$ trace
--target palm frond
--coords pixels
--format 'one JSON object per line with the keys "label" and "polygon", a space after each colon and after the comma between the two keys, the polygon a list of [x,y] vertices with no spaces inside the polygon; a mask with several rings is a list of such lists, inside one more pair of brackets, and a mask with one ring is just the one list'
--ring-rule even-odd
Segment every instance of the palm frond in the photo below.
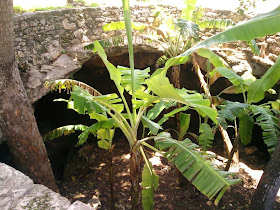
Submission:
{"label": "palm frond", "polygon": [[75,131],[83,131],[87,129],[89,127],[81,124],[77,124],[79,125],[69,125],[60,127],[53,130],[44,135],[43,138],[44,141],[51,140],[55,139],[64,135],[64,136],[69,135],[73,133],[75,133]]}
{"label": "palm frond", "polygon": [[262,133],[264,142],[267,146],[269,153],[272,154],[276,147],[279,140],[280,130],[279,124],[279,120],[268,107],[257,106],[255,105],[251,105],[250,107],[254,115],[257,116],[256,120],[258,124],[262,129]]}
{"label": "palm frond", "polygon": [[169,133],[164,133],[156,139],[155,138],[157,147],[161,150],[169,150],[163,155],[179,169],[179,170],[198,190],[211,199],[216,196],[215,204],[217,204],[227,189],[232,185],[240,183],[242,181],[239,179],[233,179],[229,177],[232,173],[221,171],[213,167],[209,162],[203,155],[203,154],[196,149],[200,146],[193,143],[188,139],[186,139],[183,141],[177,141],[171,138]]}

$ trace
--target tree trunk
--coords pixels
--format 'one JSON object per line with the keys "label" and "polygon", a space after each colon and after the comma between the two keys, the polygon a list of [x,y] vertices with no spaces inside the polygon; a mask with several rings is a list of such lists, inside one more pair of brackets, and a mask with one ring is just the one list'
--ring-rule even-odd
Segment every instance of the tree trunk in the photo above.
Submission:
{"label": "tree trunk", "polygon": [[46,149],[38,129],[31,105],[24,88],[14,57],[14,50],[13,31],[14,27],[13,18],[13,0],[1,0],[0,3],[0,76],[0,93],[1,97],[0,104],[0,128],[9,145],[11,151],[15,159],[18,168],[37,183],[43,184],[55,191],[58,191],[55,181],[47,155]]}
{"label": "tree trunk", "polygon": [[140,188],[139,184],[140,172],[140,166],[141,158],[139,154],[138,150],[131,152],[130,163],[130,169],[131,187],[131,200],[132,208],[130,209],[136,210],[134,209],[139,209],[139,200]]}
{"label": "tree trunk", "polygon": [[280,186],[280,138],[277,146],[268,164],[265,169],[257,188],[253,196],[250,207],[251,210],[260,209],[269,210],[273,208],[273,205],[275,201],[276,196]]}

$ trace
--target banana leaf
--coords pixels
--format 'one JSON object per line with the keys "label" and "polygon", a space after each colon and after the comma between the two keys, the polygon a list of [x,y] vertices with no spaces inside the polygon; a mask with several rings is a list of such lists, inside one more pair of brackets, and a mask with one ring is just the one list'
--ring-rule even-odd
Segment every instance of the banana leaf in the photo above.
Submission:
{"label": "banana leaf", "polygon": [[263,98],[264,100],[265,92],[270,89],[279,81],[280,77],[280,60],[278,57],[278,59],[274,65],[270,68],[267,71],[260,79],[258,79],[251,84],[248,90],[248,101],[249,103],[256,102],[254,103],[261,101]]}
{"label": "banana leaf", "polygon": [[280,26],[279,22],[280,16],[280,5],[275,9],[267,13],[261,14],[245,22],[243,22],[232,27],[205,40],[195,45],[194,46],[175,58],[171,58],[166,62],[165,66],[161,71],[161,73],[165,74],[168,68],[174,65],[184,64],[188,59],[189,56],[195,51],[200,48],[210,48],[213,44],[223,43],[241,40],[242,41],[249,41],[255,38],[264,37],[264,36],[276,33],[280,31]]}
{"label": "banana leaf", "polygon": [[44,135],[43,138],[44,141],[51,140],[55,139],[64,135],[64,136],[69,135],[73,133],[75,133],[75,131],[84,131],[89,127],[81,124],[77,124],[79,125],[69,125],[60,127],[53,130]]}
{"label": "banana leaf", "polygon": [[239,119],[239,130],[241,143],[245,144],[243,145],[247,145],[251,142],[252,136],[252,132],[254,124],[254,120],[251,116],[247,115],[243,114],[245,115],[240,116]]}
{"label": "banana leaf", "polygon": [[241,179],[234,179],[229,177],[232,173],[224,171],[219,170],[209,164],[209,162],[203,155],[203,153],[196,150],[199,146],[191,142],[188,138],[183,141],[177,141],[171,138],[171,135],[167,133],[162,133],[159,137],[155,139],[157,147],[161,150],[167,150],[164,156],[179,169],[179,170],[196,188],[210,199],[217,195],[215,202],[217,205],[225,191],[233,185],[241,182]]}

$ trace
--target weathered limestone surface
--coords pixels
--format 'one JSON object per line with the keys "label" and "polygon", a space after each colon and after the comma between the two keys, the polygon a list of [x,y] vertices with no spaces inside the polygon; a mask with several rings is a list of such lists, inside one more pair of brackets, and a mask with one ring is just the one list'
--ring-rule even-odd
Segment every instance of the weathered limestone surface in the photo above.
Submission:
{"label": "weathered limestone surface", "polygon": [[81,202],[77,201],[72,204],[71,205],[70,201],[46,187],[38,184],[34,184],[30,178],[6,164],[0,163],[0,190],[0,210],[10,210],[33,209],[42,209],[65,210],[88,210],[95,209]]}

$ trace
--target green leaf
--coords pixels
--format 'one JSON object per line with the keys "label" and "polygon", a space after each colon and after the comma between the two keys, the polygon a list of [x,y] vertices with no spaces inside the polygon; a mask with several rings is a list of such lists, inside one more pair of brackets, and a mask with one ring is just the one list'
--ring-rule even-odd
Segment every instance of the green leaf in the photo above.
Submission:
{"label": "green leaf", "polygon": [[247,104],[236,102],[226,101],[224,105],[219,106],[220,110],[218,112],[218,124],[219,124],[225,129],[227,129],[228,125],[226,121],[227,120],[232,121],[236,119],[234,118],[241,116],[245,109],[247,109],[249,105]]}
{"label": "green leaf", "polygon": [[276,147],[279,140],[280,130],[279,124],[279,120],[273,113],[270,109],[265,107],[253,105],[250,106],[250,107],[254,115],[257,116],[256,121],[263,131],[262,132],[264,142],[267,146],[267,148],[270,154],[274,153],[275,147]]}
{"label": "green leaf", "polygon": [[198,93],[194,94],[188,94],[186,89],[179,90],[175,89],[170,83],[167,77],[165,77],[161,75],[158,75],[146,80],[146,84],[147,84],[149,89],[151,90],[157,95],[166,100],[172,100],[191,107],[195,108],[198,113],[203,117],[207,115],[215,124],[217,122],[216,117],[217,114],[215,109],[209,107],[211,102],[207,99],[203,99],[203,97],[199,94]]}
{"label": "green leaf", "polygon": [[147,127],[148,127],[152,134],[156,135],[158,133],[159,129],[163,129],[162,128],[159,124],[156,123],[144,116],[143,115],[141,120],[144,126]]}
{"label": "green leaf", "polygon": [[198,24],[200,28],[213,28],[226,29],[227,27],[236,25],[232,20],[226,19],[214,19],[212,20],[208,20],[200,21]]}
{"label": "green leaf", "polygon": [[270,89],[279,81],[280,77],[280,60],[278,57],[278,59],[274,65],[270,67],[264,75],[259,79],[258,79],[251,84],[248,90],[248,101],[249,103],[256,102],[254,103],[261,101],[263,98],[264,100],[265,92]]}
{"label": "green leaf", "polygon": [[[117,67],[117,68],[121,73],[121,84],[125,89],[125,90],[131,94],[132,88],[131,69],[126,67],[120,66]],[[139,89],[144,89],[143,84],[145,84],[145,78],[146,80],[149,76],[150,68],[147,68],[143,70],[135,69],[134,72],[135,92],[136,91]]]}
{"label": "green leaf", "polygon": [[177,108],[173,110],[166,114],[164,114],[164,115],[158,122],[159,125],[161,125],[165,122],[171,117],[173,117],[176,115],[174,114],[180,113],[189,109],[189,106],[182,106],[184,107]]}
{"label": "green leaf", "polygon": [[252,132],[254,124],[254,121],[252,117],[247,115],[242,115],[239,119],[239,130],[241,143],[245,144],[243,145],[247,145],[251,142],[252,136]]}
{"label": "green leaf", "polygon": [[251,50],[254,54],[259,56],[260,55],[260,51],[254,39],[250,41],[248,41],[246,42],[248,46],[249,46]]}
{"label": "green leaf", "polygon": [[[97,135],[97,131],[103,128],[111,129],[112,128],[115,126],[115,121],[112,119],[108,119],[110,120],[102,121],[95,123],[89,127],[84,130],[78,137],[79,141],[77,142],[77,146],[79,146],[83,144],[87,139],[89,135],[90,134]],[[113,138],[113,135],[110,136]],[[109,140],[109,138],[106,139]]]}
{"label": "green leaf", "polygon": [[191,116],[190,114],[186,114],[182,112],[181,111],[179,115],[180,123],[180,127],[179,140],[183,140],[183,138],[187,132],[189,128]]}
{"label": "green leaf", "polygon": [[94,46],[94,52],[97,52],[100,57],[104,63],[106,67],[109,72],[111,80],[113,80],[118,90],[122,95],[123,92],[123,87],[119,84],[121,84],[121,74],[114,65],[110,63],[107,59],[107,56],[104,50],[98,41],[95,41],[93,42]]}
{"label": "green leaf", "polygon": [[273,108],[274,109],[278,111],[280,111],[280,100],[279,99],[275,101],[270,101],[271,105]]}
{"label": "green leaf", "polygon": [[100,140],[96,143],[98,143],[98,147],[103,149],[108,150],[110,147],[109,142],[107,140],[103,139],[101,140]]}
{"label": "green leaf", "polygon": [[184,0],[184,8],[182,10],[181,18],[186,20],[191,21],[193,16],[194,11],[196,10],[196,6],[197,0]]}
{"label": "green leaf", "polygon": [[197,49],[197,54],[203,57],[208,58],[210,62],[215,66],[213,67],[223,67],[230,68],[226,61],[222,58],[212,51],[208,49],[202,48],[198,50]]}
{"label": "green leaf", "polygon": [[105,123],[106,121],[103,123],[102,124],[104,128],[98,129],[96,133],[96,135],[98,139],[102,139],[110,141],[113,137],[114,135],[114,131],[116,130],[112,129],[105,128]]}
{"label": "green leaf", "polygon": [[124,17],[125,23],[126,32],[127,36],[128,44],[129,60],[131,72],[132,89],[132,93],[133,95],[136,90],[135,87],[134,68],[134,58],[133,49],[132,36],[132,32],[131,15],[129,3],[129,0],[122,0],[123,10]]}
{"label": "green leaf", "polygon": [[[203,57],[208,58],[211,63],[212,63],[214,67],[221,67],[230,68],[230,67],[224,59],[219,56],[215,53],[208,49],[202,48],[197,50],[197,54]],[[218,73],[216,69],[215,69],[211,71],[209,75],[210,75],[210,85],[214,83],[218,78],[222,77],[223,76],[219,73]]]}
{"label": "green leaf", "polygon": [[149,110],[146,117],[151,120],[153,120],[159,116],[161,112],[165,109],[167,109],[175,105],[173,104],[175,103],[171,102],[161,101],[157,103],[153,106],[153,108]]}
{"label": "green leaf", "polygon": [[76,85],[71,93],[71,95],[69,101],[73,101],[74,105],[74,109],[78,111],[79,114],[85,114],[87,110],[88,115],[89,114],[93,112],[96,113],[100,113],[102,114],[109,109],[111,109],[120,113],[123,111],[123,104],[118,103],[122,101],[118,96],[116,93],[98,96],[93,96],[88,93],[88,92],[77,86]]}
{"label": "green leaf", "polygon": [[75,131],[83,131],[87,129],[89,127],[84,125],[79,124],[77,125],[69,125],[60,127],[53,130],[44,135],[43,138],[44,141],[51,140],[55,139],[64,135],[69,135],[73,133],[75,133]]}
{"label": "green leaf", "polygon": [[[108,31],[121,30],[125,29],[125,23],[124,21],[120,21],[118,22],[113,22],[103,25],[103,31]],[[135,22],[131,24],[131,27],[136,30],[140,31],[145,29],[147,26],[148,25],[141,23]]]}
{"label": "green leaf", "polygon": [[154,198],[154,190],[155,192],[158,188],[159,182],[159,178],[157,174],[155,174],[153,170],[151,172],[152,166],[151,162],[150,164],[149,162],[150,166],[149,168],[145,162],[145,164],[142,173],[142,188],[143,186],[142,195],[142,200],[143,208],[144,210],[149,209],[153,209],[154,201],[153,196]]}
{"label": "green leaf", "polygon": [[245,81],[244,82],[243,78],[238,75],[233,71],[227,68],[223,67],[220,67],[216,68],[217,71],[226,78],[235,86],[241,86],[243,85]]}
{"label": "green leaf", "polygon": [[249,41],[255,38],[264,37],[264,36],[276,33],[280,31],[279,16],[280,18],[280,5],[276,9],[270,12],[258,15],[250,20],[236,25],[228,29],[209,38],[195,45],[180,55],[174,58],[169,59],[166,63],[164,70],[168,67],[168,68],[173,65],[177,65],[185,63],[191,53],[200,48],[209,48],[214,44],[230,42],[239,40],[244,41]]}
{"label": "green leaf", "polygon": [[148,188],[146,189],[142,189],[142,205],[144,210],[152,210],[154,205],[154,192],[152,188]]}
{"label": "green leaf", "polygon": [[199,145],[202,146],[203,150],[203,151],[207,151],[208,148],[212,147],[213,142],[214,138],[214,135],[211,127],[209,127],[211,126],[205,123],[203,123],[200,125],[199,132],[200,134],[198,140],[199,141]]}
{"label": "green leaf", "polygon": [[[190,21],[189,21],[182,19],[178,19],[175,25],[179,30],[180,31],[180,35],[187,39],[195,39],[193,40],[198,41],[199,39],[199,32],[200,30],[197,24]],[[180,53],[176,53],[177,55]]]}
{"label": "green leaf", "polygon": [[152,165],[150,162],[150,169],[149,168],[146,163],[145,163],[142,173],[142,187],[146,188],[146,187],[150,188],[151,187],[155,189],[153,190],[157,190],[158,188],[159,182],[159,178],[157,174],[155,174],[153,170],[151,172],[150,170],[151,168],[152,170]]}
{"label": "green leaf", "polygon": [[121,30],[125,29],[125,23],[122,21],[118,21],[120,22],[113,22],[103,25],[102,29],[104,30],[102,31],[110,31],[117,30]]}
{"label": "green leaf", "polygon": [[169,133],[162,133],[159,137],[155,139],[157,147],[161,150],[167,150],[164,156],[179,169],[179,170],[196,188],[210,199],[217,196],[215,203],[217,204],[226,190],[232,185],[240,183],[242,181],[239,179],[233,179],[229,177],[232,173],[224,171],[221,171],[213,167],[205,158],[202,152],[197,151],[198,146],[190,141],[192,140],[186,139],[183,141],[177,141],[171,138]]}

